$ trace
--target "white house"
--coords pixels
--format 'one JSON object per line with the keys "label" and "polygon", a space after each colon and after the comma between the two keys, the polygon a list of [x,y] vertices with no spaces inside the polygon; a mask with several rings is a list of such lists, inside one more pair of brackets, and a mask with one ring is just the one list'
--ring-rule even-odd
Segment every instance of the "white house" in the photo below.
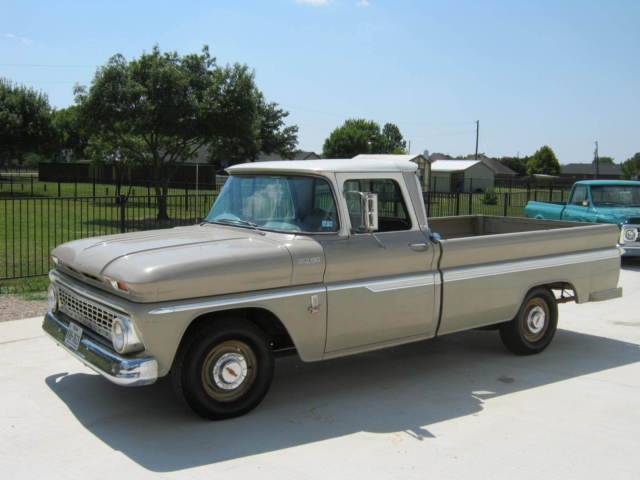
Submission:
{"label": "white house", "polygon": [[436,192],[474,192],[478,190],[484,191],[489,188],[493,188],[495,183],[495,174],[489,167],[479,160],[472,160],[448,159],[446,160],[437,160],[431,163],[431,180],[429,184],[429,190]]}

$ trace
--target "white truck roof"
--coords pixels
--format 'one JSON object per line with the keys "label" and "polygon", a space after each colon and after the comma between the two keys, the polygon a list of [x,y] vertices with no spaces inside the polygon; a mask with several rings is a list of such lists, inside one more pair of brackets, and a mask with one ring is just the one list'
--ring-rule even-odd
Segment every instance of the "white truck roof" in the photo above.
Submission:
{"label": "white truck roof", "polygon": [[406,160],[394,159],[382,159],[370,160],[351,158],[353,159],[326,159],[290,161],[253,162],[249,163],[237,164],[227,168],[226,171],[232,174],[253,173],[264,173],[287,172],[312,173],[357,172],[415,172],[418,167],[415,163]]}

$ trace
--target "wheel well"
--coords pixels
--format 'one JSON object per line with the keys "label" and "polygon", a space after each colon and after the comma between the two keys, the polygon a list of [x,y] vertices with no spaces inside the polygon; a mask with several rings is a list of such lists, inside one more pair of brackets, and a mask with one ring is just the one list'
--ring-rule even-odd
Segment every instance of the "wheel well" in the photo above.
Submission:
{"label": "wheel well", "polygon": [[[537,288],[545,288],[551,291],[554,295],[556,299],[557,303],[567,303],[573,301],[577,301],[577,292],[575,288],[571,283],[567,282],[554,282],[547,284],[537,285],[529,289],[525,295],[525,297],[533,290]],[[570,291],[569,295],[565,295],[566,291]]]}
{"label": "wheel well", "polygon": [[209,324],[223,318],[227,318],[230,316],[242,318],[249,321],[254,324],[264,332],[269,339],[269,345],[274,351],[285,350],[294,348],[293,342],[287,330],[277,316],[270,311],[262,308],[240,308],[213,312],[203,314],[194,319],[183,334],[181,344],[203,324]]}

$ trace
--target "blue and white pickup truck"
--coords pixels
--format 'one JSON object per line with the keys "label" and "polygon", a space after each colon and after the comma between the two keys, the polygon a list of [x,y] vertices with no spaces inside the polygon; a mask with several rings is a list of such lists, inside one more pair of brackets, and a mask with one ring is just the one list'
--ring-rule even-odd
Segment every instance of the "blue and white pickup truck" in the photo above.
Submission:
{"label": "blue and white pickup truck", "polygon": [[529,201],[525,208],[525,216],[539,219],[618,224],[621,231],[619,246],[624,249],[625,255],[640,255],[640,181],[606,180],[577,181],[572,188],[567,203]]}

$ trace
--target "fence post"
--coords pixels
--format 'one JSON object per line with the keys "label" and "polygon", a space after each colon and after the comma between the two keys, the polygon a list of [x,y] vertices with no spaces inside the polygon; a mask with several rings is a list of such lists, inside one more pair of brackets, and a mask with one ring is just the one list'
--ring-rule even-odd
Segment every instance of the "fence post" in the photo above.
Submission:
{"label": "fence post", "polygon": [[188,189],[185,185],[185,210],[188,210],[189,208],[189,200],[188,193]]}
{"label": "fence post", "polygon": [[92,181],[93,187],[92,189],[94,198],[96,195],[96,178],[95,167],[94,165],[92,169],[93,173],[93,177]]}
{"label": "fence post", "polygon": [[61,182],[59,178],[58,181],[58,197],[61,197]]}
{"label": "fence post", "polygon": [[120,205],[120,229],[121,233],[125,233],[125,205],[126,199],[125,195],[119,195],[118,197]]}
{"label": "fence post", "polygon": [[472,208],[473,194],[471,190],[468,194],[468,215],[472,215]]}
{"label": "fence post", "polygon": [[432,192],[430,191],[426,192],[424,193],[426,193],[427,205],[427,217],[430,218],[431,214],[431,208]]}
{"label": "fence post", "polygon": [[30,176],[30,183],[31,195],[33,198],[34,194],[34,187],[33,176]]}
{"label": "fence post", "polygon": [[460,192],[456,192],[455,211],[455,215],[458,216],[460,215]]}
{"label": "fence post", "polygon": [[552,202],[553,200],[553,186],[554,185],[550,184],[549,189],[549,202]]}
{"label": "fence post", "polygon": [[504,194],[503,204],[504,202],[504,209],[503,216],[509,216],[507,215],[508,211],[509,195],[506,191]]}
{"label": "fence post", "polygon": [[11,175],[9,175],[10,193],[11,196],[13,196],[13,176]]}

